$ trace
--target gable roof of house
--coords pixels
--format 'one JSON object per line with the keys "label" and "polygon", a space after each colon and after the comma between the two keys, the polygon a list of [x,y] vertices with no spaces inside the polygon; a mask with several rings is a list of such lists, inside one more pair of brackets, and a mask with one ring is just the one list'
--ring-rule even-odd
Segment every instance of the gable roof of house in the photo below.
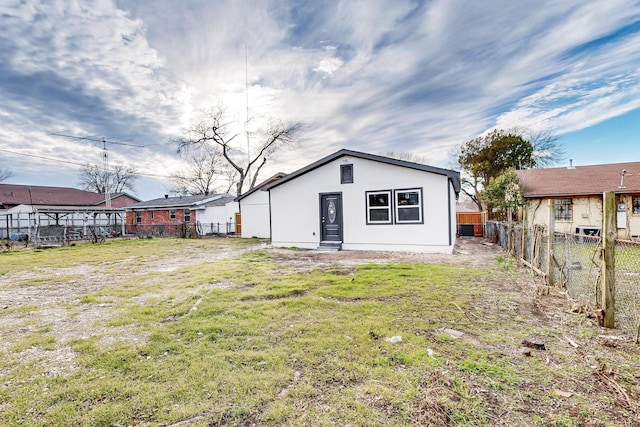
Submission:
{"label": "gable roof of house", "polygon": [[235,200],[235,198],[232,194],[225,193],[219,195],[222,196],[212,201],[207,202],[202,205],[203,208],[208,207],[223,206],[230,202]]}
{"label": "gable roof of house", "polygon": [[[7,208],[18,205],[59,206],[96,206],[106,202],[106,195],[73,188],[63,187],[41,186],[6,184],[0,184],[0,208]],[[135,201],[139,201],[139,199],[126,193],[110,194],[110,199],[114,199],[120,197],[127,197]]]}
{"label": "gable roof of house", "polygon": [[605,164],[582,166],[555,168],[520,170],[516,172],[527,198],[573,196],[581,196],[601,194],[608,191],[612,191],[619,194],[640,193],[640,162],[628,162],[626,163]]}
{"label": "gable roof of house", "polygon": [[140,209],[147,209],[151,208],[158,209],[181,208],[191,208],[203,205],[207,205],[222,198],[228,197],[232,199],[234,197],[226,193],[221,194],[199,195],[188,196],[164,197],[141,202],[127,207],[127,210]]}
{"label": "gable roof of house", "polygon": [[265,189],[266,186],[286,176],[287,174],[283,172],[278,172],[269,178],[265,180],[247,192],[241,195],[236,197],[235,201],[239,201],[252,194],[257,191]]}
{"label": "gable roof of house", "polygon": [[453,184],[456,195],[460,193],[460,172],[434,167],[426,165],[397,159],[345,149],[342,149],[325,157],[282,178],[272,183],[265,186],[265,190],[269,190],[307,173],[339,158],[346,156],[369,160],[382,163],[413,169],[445,176],[447,176],[449,180]]}

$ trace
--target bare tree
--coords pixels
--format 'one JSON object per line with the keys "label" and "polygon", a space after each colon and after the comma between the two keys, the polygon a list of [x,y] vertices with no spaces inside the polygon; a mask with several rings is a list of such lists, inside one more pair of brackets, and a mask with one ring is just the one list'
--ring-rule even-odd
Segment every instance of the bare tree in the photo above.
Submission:
{"label": "bare tree", "polygon": [[236,173],[235,169],[231,168],[225,160],[218,148],[204,144],[181,151],[181,154],[188,165],[182,172],[174,173],[171,177],[172,186],[168,189],[171,193],[183,195],[207,195],[211,193],[215,193],[218,188],[213,185],[221,178],[226,181],[223,185],[225,189],[224,192],[228,192],[233,184]]}
{"label": "bare tree", "polygon": [[104,194],[108,192],[112,194],[119,193],[128,190],[134,191],[134,182],[138,177],[135,171],[132,167],[121,165],[112,166],[108,171],[102,167],[97,165],[85,164],[80,171],[79,177],[80,179],[79,184],[83,189],[96,192],[100,194]]}
{"label": "bare tree", "polygon": [[420,155],[410,152],[400,152],[396,153],[392,151],[386,153],[380,154],[380,155],[400,160],[416,163],[423,164],[427,164],[429,161],[428,157]]}
{"label": "bare tree", "polygon": [[8,169],[6,169],[0,168],[0,182],[2,182],[12,177],[13,176],[13,172]]}
{"label": "bare tree", "polygon": [[203,113],[203,117],[196,125],[185,131],[185,137],[170,140],[177,145],[178,153],[191,147],[204,145],[219,148],[225,160],[237,173],[237,180],[236,191],[237,195],[241,195],[246,182],[253,171],[253,177],[249,185],[249,189],[254,187],[261,168],[266,164],[268,157],[284,146],[294,141],[294,136],[302,128],[300,123],[289,125],[280,120],[271,120],[262,129],[248,134],[247,137],[254,141],[254,147],[248,146],[246,150],[240,147],[239,137],[243,132],[233,132],[233,123],[227,119],[224,108],[220,106],[212,110]]}
{"label": "bare tree", "polygon": [[566,153],[563,148],[558,142],[558,136],[555,135],[548,131],[534,131],[528,128],[516,126],[509,130],[509,132],[516,135],[521,135],[526,140],[530,142],[533,148],[533,154],[536,160],[536,168],[542,168],[555,165],[563,161]]}

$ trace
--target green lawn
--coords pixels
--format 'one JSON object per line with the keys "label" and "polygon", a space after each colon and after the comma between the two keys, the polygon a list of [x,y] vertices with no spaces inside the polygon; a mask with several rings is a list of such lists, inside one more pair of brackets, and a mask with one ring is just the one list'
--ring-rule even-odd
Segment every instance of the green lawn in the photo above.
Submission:
{"label": "green lawn", "polygon": [[[253,240],[225,239],[155,239],[113,242],[51,250],[0,253],[0,305],[8,305],[0,314],[0,328],[3,338],[0,356],[0,426],[88,425],[92,426],[159,425],[310,425],[398,426],[407,425],[583,425],[584,420],[601,420],[603,426],[636,416],[613,390],[594,390],[593,368],[562,338],[567,331],[536,318],[530,309],[530,277],[502,259],[481,267],[396,261],[389,263],[338,263],[329,255],[316,264],[299,262],[308,251],[270,249]],[[640,396],[634,375],[640,363],[640,354],[619,348],[620,354],[605,353],[602,364],[615,364],[617,384],[632,398]],[[547,340],[548,351],[524,357],[519,350],[521,340],[532,337]],[[582,319],[570,318],[560,325],[574,334],[583,328],[590,339],[598,333]],[[452,337],[445,328],[466,332],[462,339]],[[572,398],[559,397],[555,389],[572,391]],[[394,336],[401,336],[401,342],[388,342]]]}

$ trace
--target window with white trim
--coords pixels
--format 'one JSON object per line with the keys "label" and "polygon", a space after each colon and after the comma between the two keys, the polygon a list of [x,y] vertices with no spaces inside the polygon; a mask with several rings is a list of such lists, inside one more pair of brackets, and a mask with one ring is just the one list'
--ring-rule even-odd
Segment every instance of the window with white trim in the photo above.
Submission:
{"label": "window with white trim", "polygon": [[142,216],[140,211],[136,211],[135,214],[135,219],[136,223],[140,224],[142,221]]}
{"label": "window with white trim", "polygon": [[391,194],[391,190],[387,190],[385,191],[370,191],[366,192],[367,222],[367,224],[392,224]]}
{"label": "window with white trim", "polygon": [[411,189],[395,190],[395,222],[398,224],[421,223],[423,222],[422,211],[423,213],[422,198],[422,188]]}
{"label": "window with white trim", "polygon": [[154,212],[156,211],[152,210],[150,212],[150,219],[153,220],[154,220]]}
{"label": "window with white trim", "polygon": [[175,219],[176,217],[176,211],[175,209],[171,209],[170,211],[169,209],[169,218],[171,219]]}
{"label": "window with white trim", "polygon": [[191,214],[189,209],[185,209],[183,210],[184,222],[190,222],[191,220]]}

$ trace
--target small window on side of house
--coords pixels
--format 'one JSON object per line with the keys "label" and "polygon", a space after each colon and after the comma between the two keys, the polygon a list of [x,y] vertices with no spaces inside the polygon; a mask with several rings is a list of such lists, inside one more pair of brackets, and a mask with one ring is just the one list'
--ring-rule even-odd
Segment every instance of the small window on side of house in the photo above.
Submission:
{"label": "small window on side of house", "polygon": [[172,219],[176,219],[176,211],[175,209],[171,209],[170,211],[169,209],[169,218]]}
{"label": "small window on side of house", "polygon": [[189,209],[185,209],[183,210],[184,218],[184,222],[190,222],[191,220],[191,214]]}
{"label": "small window on side of house", "polygon": [[353,171],[353,164],[344,164],[340,166],[341,184],[349,184],[354,182]]}
{"label": "small window on side of house", "polygon": [[150,212],[150,219],[153,220],[154,220],[154,212],[152,209]]}
{"label": "small window on side of house", "polygon": [[640,196],[632,196],[632,214],[640,214]]}
{"label": "small window on side of house", "polygon": [[418,188],[412,189],[395,190],[395,219],[397,224],[423,223],[423,216],[422,189]]}
{"label": "small window on side of house", "polygon": [[386,190],[384,191],[370,191],[366,192],[367,224],[392,224],[391,194],[391,190]]}
{"label": "small window on side of house", "polygon": [[137,224],[140,224],[142,221],[142,217],[141,212],[137,211],[135,213],[135,220]]}
{"label": "small window on side of house", "polygon": [[555,220],[564,221],[562,220],[571,221],[572,219],[572,198],[562,198],[560,199],[554,199],[554,206],[555,212],[554,214]]}

